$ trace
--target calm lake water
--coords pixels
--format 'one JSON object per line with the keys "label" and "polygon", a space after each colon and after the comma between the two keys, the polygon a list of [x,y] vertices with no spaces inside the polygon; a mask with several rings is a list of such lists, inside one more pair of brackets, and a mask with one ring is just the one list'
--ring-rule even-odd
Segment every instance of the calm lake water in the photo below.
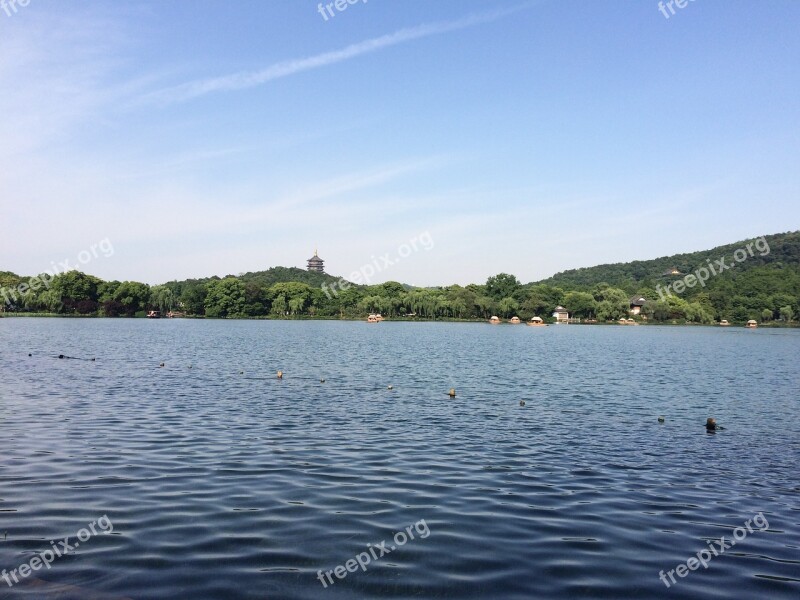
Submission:
{"label": "calm lake water", "polygon": [[[800,331],[732,328],[581,326],[520,327],[476,324],[33,319],[0,318],[0,569],[15,570],[66,538],[71,545],[86,525],[100,520],[85,542],[11,588],[0,578],[1,598],[265,599],[372,598],[797,598],[800,594]],[[723,537],[760,513],[769,524],[745,536],[667,588],[658,572],[672,570]],[[324,574],[384,541],[389,553],[340,578]],[[711,415],[727,430],[707,435],[703,423]],[[409,528],[415,539],[394,538]],[[95,360],[58,360],[58,354]]]}

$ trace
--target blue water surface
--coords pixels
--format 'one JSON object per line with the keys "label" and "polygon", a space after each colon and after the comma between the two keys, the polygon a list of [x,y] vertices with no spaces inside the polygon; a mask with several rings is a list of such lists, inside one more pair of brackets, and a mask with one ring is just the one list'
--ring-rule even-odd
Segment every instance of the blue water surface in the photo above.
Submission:
{"label": "blue water surface", "polygon": [[[800,594],[800,331],[709,327],[527,326],[440,323],[59,319],[0,318],[0,569],[16,570],[44,551],[105,516],[114,527],[92,533],[84,543],[10,587],[0,578],[1,598],[265,599],[370,598],[797,598]],[[659,578],[761,514],[760,526],[692,572]],[[384,541],[387,553],[351,573],[344,564]],[[727,429],[712,435],[703,426],[710,415]]]}

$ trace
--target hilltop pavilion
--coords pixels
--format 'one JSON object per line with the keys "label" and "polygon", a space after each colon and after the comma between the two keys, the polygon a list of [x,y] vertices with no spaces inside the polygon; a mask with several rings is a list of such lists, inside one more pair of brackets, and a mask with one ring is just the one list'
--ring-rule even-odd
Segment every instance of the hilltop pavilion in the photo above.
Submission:
{"label": "hilltop pavilion", "polygon": [[311,272],[315,272],[324,273],[324,261],[319,257],[316,248],[315,253],[307,262],[307,270]]}

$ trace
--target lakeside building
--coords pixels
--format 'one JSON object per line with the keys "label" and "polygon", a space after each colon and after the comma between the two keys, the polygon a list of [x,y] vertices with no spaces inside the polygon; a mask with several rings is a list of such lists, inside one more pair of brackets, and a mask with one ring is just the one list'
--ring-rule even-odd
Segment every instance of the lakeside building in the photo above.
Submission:
{"label": "lakeside building", "polygon": [[569,314],[566,308],[562,306],[557,306],[552,316],[555,318],[557,323],[569,323]]}
{"label": "lakeside building", "polygon": [[646,302],[645,298],[641,296],[634,296],[630,298],[630,313],[633,315],[638,315],[641,313],[642,309]]}
{"label": "lakeside building", "polygon": [[316,248],[315,253],[307,262],[307,270],[310,272],[315,272],[324,273],[324,260],[319,257]]}

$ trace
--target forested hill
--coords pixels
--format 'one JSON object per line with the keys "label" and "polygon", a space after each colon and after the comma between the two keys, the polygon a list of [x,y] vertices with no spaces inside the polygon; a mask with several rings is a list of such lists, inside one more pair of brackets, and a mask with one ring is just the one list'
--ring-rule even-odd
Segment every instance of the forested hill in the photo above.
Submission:
{"label": "forested hill", "polygon": [[[276,267],[260,272],[170,282],[155,286],[133,281],[107,281],[74,270],[40,281],[0,271],[0,312],[101,316],[144,316],[148,310],[177,311],[188,316],[219,318],[362,318],[374,311],[389,317],[425,319],[453,318],[487,320],[490,316],[551,319],[557,307],[564,307],[572,318],[612,322],[632,316],[651,322],[678,322],[711,323],[722,318],[736,323],[758,318],[763,323],[791,324],[800,312],[800,231],[729,244],[706,251],[622,264],[605,265],[563,272],[543,282],[522,285],[514,275],[502,273],[489,277],[485,283],[414,289],[393,281],[372,285],[336,286],[337,277],[296,268]],[[638,311],[632,311],[632,294],[636,297]],[[697,280],[704,269],[705,275],[702,286]],[[719,261],[723,261],[727,269],[720,273]]]}
{"label": "forested hill", "polygon": [[[706,285],[707,291],[741,277],[749,271],[756,270],[769,277],[768,272],[772,272],[772,276],[800,277],[800,231],[769,235],[757,239],[767,241],[745,240],[703,251],[675,255],[648,260],[638,260],[626,263],[608,264],[564,271],[537,283],[559,287],[565,290],[584,290],[602,282],[635,294],[642,288],[654,289],[658,284],[662,285],[681,275],[665,276],[666,273],[675,269],[682,275],[693,273],[701,267],[708,267],[709,262],[717,268],[717,261],[725,257],[725,265],[736,265],[717,277],[711,277]],[[737,249],[746,249],[749,242],[755,242],[752,247],[753,257],[748,253],[746,258],[738,263],[733,257]],[[755,274],[751,273],[746,279],[752,279]],[[765,251],[767,244],[769,251]]]}
{"label": "forested hill", "polygon": [[313,287],[320,287],[324,284],[331,285],[340,278],[324,273],[313,272],[298,268],[278,267],[274,267],[265,271],[253,272],[249,272],[238,276],[239,280],[245,283],[250,282],[269,287],[277,283],[292,282],[303,283]]}

